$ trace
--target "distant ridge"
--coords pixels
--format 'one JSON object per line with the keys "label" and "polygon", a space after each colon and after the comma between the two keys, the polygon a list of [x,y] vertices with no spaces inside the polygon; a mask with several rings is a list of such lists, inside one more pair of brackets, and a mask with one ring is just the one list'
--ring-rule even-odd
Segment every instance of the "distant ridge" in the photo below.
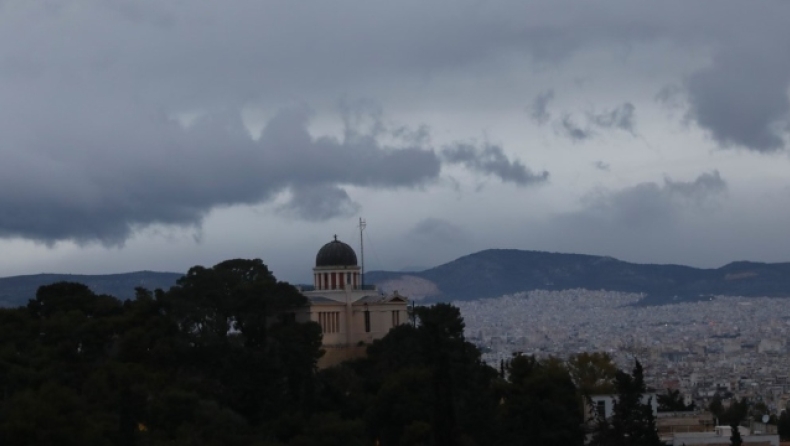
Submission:
{"label": "distant ridge", "polygon": [[371,271],[366,274],[365,282],[378,284],[388,291],[396,289],[403,294],[430,300],[470,300],[539,289],[550,290],[561,290],[578,288],[643,293],[647,295],[646,303],[665,303],[673,301],[698,299],[716,295],[790,297],[790,263],[764,263],[741,261],[731,263],[719,268],[705,269],[679,265],[635,264],[604,256],[556,253],[507,249],[490,249],[464,256],[442,265],[420,272]]}
{"label": "distant ridge", "polygon": [[108,294],[124,300],[134,297],[136,287],[142,287],[152,290],[159,288],[168,289],[175,284],[178,279],[182,277],[184,273],[142,271],[136,272],[102,275],[48,274],[25,275],[0,278],[0,306],[9,307],[24,305],[35,296],[37,289],[41,286],[63,281],[78,282],[86,285],[97,294]]}
{"label": "distant ridge", "polygon": [[[428,301],[471,300],[540,289],[547,290],[583,289],[644,293],[647,297],[644,302],[658,304],[679,301],[695,300],[717,295],[726,295],[752,297],[790,297],[790,263],[766,263],[738,261],[713,270],[677,265],[640,264],[625,262],[611,257],[577,254],[569,254],[509,249],[490,249],[464,256],[442,265],[419,272],[373,271],[365,273],[365,283],[378,285],[387,291],[397,291],[411,297]],[[82,282],[98,294],[109,294],[121,299],[133,299],[135,287],[170,289],[184,273],[140,271],[128,273],[101,275],[41,274],[0,278],[0,307],[25,305],[40,286],[62,281]]]}

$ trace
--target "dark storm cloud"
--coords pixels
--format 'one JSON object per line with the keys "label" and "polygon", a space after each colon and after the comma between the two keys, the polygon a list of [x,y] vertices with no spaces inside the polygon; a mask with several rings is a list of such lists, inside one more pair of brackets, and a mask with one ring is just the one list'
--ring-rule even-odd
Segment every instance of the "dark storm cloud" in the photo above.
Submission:
{"label": "dark storm cloud", "polygon": [[548,105],[554,98],[554,90],[548,90],[539,94],[534,100],[530,109],[530,115],[534,121],[540,125],[546,124],[551,118],[551,114],[548,110]]}
{"label": "dark storm cloud", "polygon": [[64,119],[59,127],[51,126],[36,135],[19,132],[6,133],[6,139],[24,142],[25,151],[18,151],[7,145],[3,150],[7,161],[0,168],[0,236],[26,238],[48,242],[67,239],[82,241],[98,240],[107,244],[121,243],[137,228],[153,224],[198,225],[207,212],[216,207],[263,202],[288,189],[292,190],[292,201],[286,206],[295,216],[313,220],[348,214],[355,207],[340,185],[393,188],[419,185],[438,177],[440,161],[433,151],[415,147],[388,147],[380,145],[375,138],[356,137],[351,140],[323,137],[315,138],[308,133],[309,113],[306,109],[285,110],[270,120],[257,141],[250,137],[237,114],[230,113],[204,116],[185,128],[160,114],[127,108],[121,117],[108,105],[93,113],[83,112]]}
{"label": "dark storm cloud", "polygon": [[711,66],[692,75],[687,83],[688,95],[690,104],[689,117],[705,128],[718,143],[725,147],[738,146],[762,152],[771,152],[784,149],[786,145],[787,126],[790,121],[790,99],[787,94],[790,83],[790,55],[786,50],[776,53],[773,48],[751,46],[744,48],[730,48],[723,50],[715,57]]}
{"label": "dark storm cloud", "polygon": [[485,144],[482,148],[471,144],[459,143],[452,146],[444,148],[441,153],[445,161],[450,164],[460,164],[472,171],[488,175],[494,175],[504,182],[511,182],[520,186],[524,186],[547,182],[549,175],[548,171],[544,171],[536,174],[530,170],[519,160],[509,160],[500,146]]}
{"label": "dark storm cloud", "polygon": [[[449,15],[447,3],[410,0],[395,2],[319,1],[303,3],[250,0],[233,1],[150,2],[89,0],[81,1],[0,3],[0,237],[22,237],[48,242],[67,239],[119,244],[137,228],[153,224],[197,225],[208,212],[219,207],[264,202],[285,191],[292,191],[294,211],[318,195],[342,207],[348,205],[342,188],[347,185],[384,188],[413,187],[437,179],[441,161],[425,143],[425,131],[404,131],[392,148],[379,139],[380,126],[354,130],[354,111],[347,113],[349,130],[343,138],[317,137],[308,133],[309,113],[296,108],[271,118],[259,140],[250,138],[238,114],[247,105],[275,111],[284,104],[328,102],[363,89],[394,97],[414,84],[441,85],[444,76],[487,75],[523,59],[558,66],[577,51],[670,41],[681,49],[696,45],[713,57],[711,65],[692,75],[686,84],[691,119],[723,145],[738,145],[761,152],[785,148],[790,72],[789,2],[717,2],[717,15],[706,4],[672,0],[648,3],[619,0],[596,2],[540,1],[460,2]],[[448,162],[520,185],[544,182],[548,173],[531,173],[521,162],[509,160],[498,146],[466,147],[442,152]],[[579,141],[590,137],[592,131],[574,124],[567,115],[561,120],[567,135]],[[172,116],[203,116],[184,129]],[[641,187],[664,198],[671,185]],[[631,122],[614,116],[611,124],[619,129]]]}

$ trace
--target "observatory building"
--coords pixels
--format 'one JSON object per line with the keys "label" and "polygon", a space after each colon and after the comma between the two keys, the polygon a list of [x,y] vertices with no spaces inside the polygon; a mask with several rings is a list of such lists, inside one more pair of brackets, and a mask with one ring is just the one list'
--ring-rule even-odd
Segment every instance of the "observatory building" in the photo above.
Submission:
{"label": "observatory building", "polygon": [[409,322],[407,309],[408,299],[395,292],[390,295],[385,295],[373,286],[364,284],[363,269],[358,265],[356,253],[349,245],[335,238],[318,251],[313,272],[313,287],[301,287],[302,294],[309,299],[309,307],[297,317],[302,321],[312,320],[320,324],[322,330],[324,355],[319,362],[319,367],[327,367],[343,361],[364,355],[367,344],[386,335],[392,327]]}

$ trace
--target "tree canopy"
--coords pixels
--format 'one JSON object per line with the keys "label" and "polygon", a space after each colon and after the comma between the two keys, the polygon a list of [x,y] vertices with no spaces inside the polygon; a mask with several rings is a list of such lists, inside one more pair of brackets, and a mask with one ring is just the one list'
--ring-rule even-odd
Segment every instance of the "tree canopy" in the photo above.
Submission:
{"label": "tree canopy", "polygon": [[121,301],[111,296],[95,294],[83,284],[64,282],[42,287],[26,306],[0,310],[0,444],[29,445],[239,445],[272,446],[377,445],[384,446],[583,445],[581,398],[585,393],[613,385],[618,389],[640,390],[637,377],[624,379],[605,354],[580,355],[567,361],[520,356],[510,359],[500,372],[482,362],[479,349],[465,339],[463,319],[457,307],[443,303],[415,309],[416,324],[400,325],[367,347],[367,356],[319,371],[316,364],[321,355],[321,328],[314,322],[300,323],[293,315],[308,303],[296,288],[277,280],[261,260],[234,259],[209,267],[195,266],[169,290],[137,289],[134,300]]}

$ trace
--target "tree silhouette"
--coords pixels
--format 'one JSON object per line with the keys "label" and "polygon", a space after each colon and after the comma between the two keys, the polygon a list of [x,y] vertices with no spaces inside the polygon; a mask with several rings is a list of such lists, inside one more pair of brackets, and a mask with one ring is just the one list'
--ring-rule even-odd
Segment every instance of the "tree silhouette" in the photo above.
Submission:
{"label": "tree silhouette", "polygon": [[635,361],[635,366],[631,375],[621,371],[617,372],[615,380],[617,395],[611,420],[599,420],[592,440],[590,444],[596,446],[658,446],[662,444],[657,434],[655,418],[650,402],[643,402],[643,397],[646,392],[646,388],[643,377],[643,369],[639,361]]}

